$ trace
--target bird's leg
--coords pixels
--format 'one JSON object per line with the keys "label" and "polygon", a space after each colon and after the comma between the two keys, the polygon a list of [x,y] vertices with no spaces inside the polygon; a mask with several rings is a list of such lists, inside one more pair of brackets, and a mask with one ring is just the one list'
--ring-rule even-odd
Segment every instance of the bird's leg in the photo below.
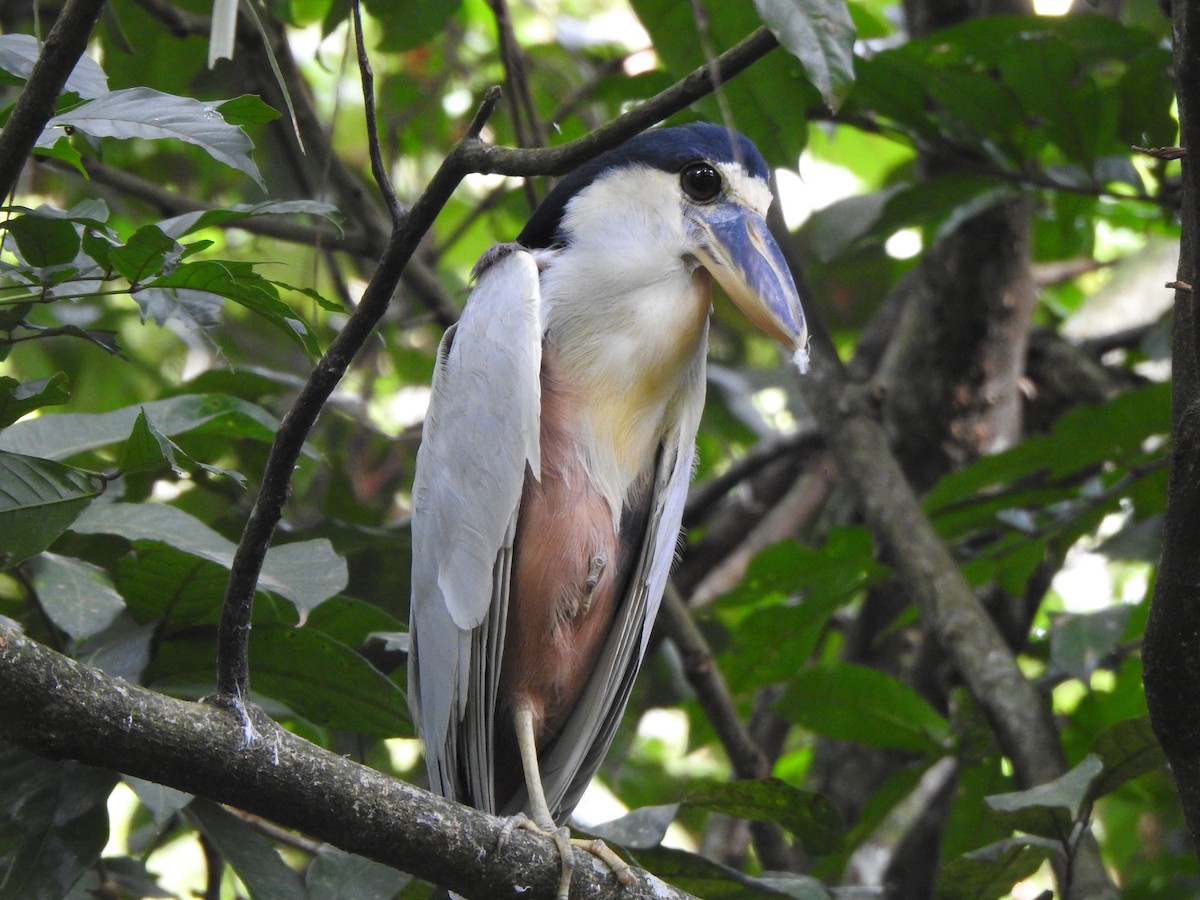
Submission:
{"label": "bird's leg", "polygon": [[584,589],[578,610],[578,614],[585,614],[589,611],[593,594],[598,584],[604,569],[607,565],[608,559],[606,554],[602,552],[592,556],[589,570],[584,582]]}
{"label": "bird's leg", "polygon": [[538,762],[532,709],[527,704],[520,704],[514,712],[514,725],[529,801],[530,817],[519,815],[512,818],[504,827],[500,840],[502,845],[513,828],[520,828],[542,834],[552,839],[558,848],[562,862],[558,900],[568,900],[571,879],[574,866],[573,846],[577,846],[597,857],[611,868],[620,884],[629,885],[633,883],[633,874],[628,864],[601,840],[571,840],[568,828],[555,825],[546,800]]}

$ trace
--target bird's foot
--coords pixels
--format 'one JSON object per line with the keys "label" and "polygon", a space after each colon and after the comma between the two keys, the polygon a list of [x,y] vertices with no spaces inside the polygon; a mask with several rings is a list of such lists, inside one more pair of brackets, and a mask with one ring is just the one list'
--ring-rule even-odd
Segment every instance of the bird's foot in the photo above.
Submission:
{"label": "bird's foot", "polygon": [[567,827],[556,827],[552,823],[540,824],[523,813],[519,813],[508,818],[505,822],[498,841],[497,850],[502,849],[507,843],[515,829],[519,829],[548,837],[556,844],[561,860],[561,867],[559,887],[557,896],[558,900],[568,900],[570,885],[574,864],[572,841]]}
{"label": "bird's foot", "polygon": [[541,824],[521,813],[506,819],[498,843],[498,849],[502,849],[509,839],[513,830],[518,829],[542,835],[553,840],[559,852],[562,863],[557,900],[567,900],[574,866],[574,849],[578,848],[594,856],[610,868],[620,885],[628,886],[634,884],[634,875],[631,866],[601,840],[569,838],[569,828]]}

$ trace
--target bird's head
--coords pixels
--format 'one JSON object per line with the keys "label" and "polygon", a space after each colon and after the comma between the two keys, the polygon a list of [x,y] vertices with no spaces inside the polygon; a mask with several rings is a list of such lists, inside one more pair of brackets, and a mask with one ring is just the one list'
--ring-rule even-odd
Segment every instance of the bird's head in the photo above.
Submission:
{"label": "bird's head", "polygon": [[580,167],[560,181],[541,204],[517,239],[520,244],[533,249],[566,246],[584,239],[601,249],[620,248],[623,259],[610,261],[613,278],[630,257],[651,269],[657,264],[653,256],[665,247],[687,268],[703,267],[754,325],[793,352],[801,369],[806,358],[807,328],[796,287],[782,253],[770,234],[764,219],[771,202],[768,167],[755,146],[744,136],[710,124],[698,123],[648,131]]}

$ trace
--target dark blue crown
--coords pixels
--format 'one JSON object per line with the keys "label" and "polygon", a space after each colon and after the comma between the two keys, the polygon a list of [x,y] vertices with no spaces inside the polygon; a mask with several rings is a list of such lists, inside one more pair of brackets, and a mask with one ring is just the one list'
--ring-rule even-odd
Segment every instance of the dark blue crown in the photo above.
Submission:
{"label": "dark blue crown", "polygon": [[766,163],[757,149],[745,136],[710,123],[692,123],[686,125],[647,131],[582,165],[560,180],[535,211],[517,239],[518,244],[531,248],[546,248],[563,241],[559,231],[565,208],[569,201],[606,171],[640,164],[677,174],[689,163],[700,161],[717,162],[740,162],[752,176],[767,180],[769,173]]}

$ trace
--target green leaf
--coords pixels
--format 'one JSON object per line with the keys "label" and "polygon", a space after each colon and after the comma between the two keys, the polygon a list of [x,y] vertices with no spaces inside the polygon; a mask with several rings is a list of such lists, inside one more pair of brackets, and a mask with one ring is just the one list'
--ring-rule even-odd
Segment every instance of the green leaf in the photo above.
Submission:
{"label": "green leaf", "polygon": [[123,246],[111,248],[107,252],[107,264],[133,285],[137,285],[157,275],[163,268],[168,254],[179,253],[179,244],[155,225],[147,225],[138,229]]}
{"label": "green leaf", "polygon": [[103,569],[81,560],[43,552],[31,562],[30,568],[40,605],[50,619],[73,639],[79,641],[99,633],[112,624],[125,608],[125,603],[114,587]]}
{"label": "green leaf", "polygon": [[92,501],[104,491],[107,482],[97,475],[44,459],[0,451],[0,549],[0,564],[7,568],[45,549],[76,520]]}
{"label": "green leaf", "polygon": [[248,824],[214,802],[198,797],[187,809],[187,813],[243,882],[253,900],[301,900],[308,896],[298,874],[288,866],[270,841]]}
{"label": "green leaf", "polygon": [[642,807],[635,809],[622,816],[588,828],[587,832],[610,843],[633,850],[654,848],[659,845],[677,814],[682,804],[675,803],[670,804]]}
{"label": "green leaf", "polygon": [[[786,898],[790,895],[756,879],[694,853],[662,846],[635,853],[637,864],[679,889],[706,900],[754,900],[758,898]],[[818,900],[826,900],[817,895]]]}
{"label": "green leaf", "polygon": [[147,781],[128,775],[123,775],[122,779],[134,792],[141,803],[150,813],[156,825],[161,828],[169,822],[174,815],[186,807],[193,800],[193,795],[153,782]]}
{"label": "green leaf", "polygon": [[18,423],[0,432],[0,450],[59,460],[66,459],[86,451],[117,444],[130,436],[139,416],[145,415],[163,435],[174,437],[186,433],[213,435],[229,441],[246,438],[269,444],[273,441],[278,420],[260,407],[237,398],[222,394],[184,394],[179,396],[126,407],[106,413],[48,415]]}
{"label": "green leaf", "polygon": [[461,0],[410,0],[402,5],[386,0],[368,0],[363,6],[381,26],[380,51],[397,53],[419,47],[439,33],[461,5]]}
{"label": "green leaf", "polygon": [[[117,535],[131,541],[151,541],[167,543],[194,556],[214,562],[227,569],[231,567],[235,550],[235,545],[197,519],[177,508],[157,503],[106,503],[95,507],[75,521],[71,528],[78,533],[96,533]],[[276,546],[268,550],[259,579],[259,587],[284,597],[296,607],[302,621],[309,611],[344,588],[347,580],[346,562],[337,555],[327,540],[319,539]]]}
{"label": "green leaf", "polygon": [[746,819],[777,822],[792,833],[810,854],[823,855],[837,851],[841,846],[844,827],[840,813],[830,800],[822,795],[795,788],[779,779],[769,778],[754,780],[742,780],[709,785],[690,794],[685,802],[688,806],[699,807]]}
{"label": "green leaf", "polygon": [[986,804],[992,809],[1003,812],[1019,812],[1032,809],[1045,810],[1065,809],[1071,821],[1077,821],[1085,803],[1091,799],[1091,787],[1104,768],[1101,762],[1094,754],[1089,754],[1079,764],[1057,779],[1023,791],[994,795],[985,797]]}
{"label": "green leaf", "polygon": [[811,83],[817,88],[828,107],[835,112],[853,87],[855,29],[846,4],[840,0],[753,0],[763,21],[786,49],[800,61]]}
{"label": "green leaf", "polygon": [[320,631],[333,639],[353,648],[361,647],[372,634],[406,632],[406,625],[378,606],[351,597],[337,596],[322,603],[311,612],[307,620],[307,627]]}
{"label": "green leaf", "polygon": [[[23,80],[27,80],[42,50],[42,45],[34,36],[25,34],[0,34],[0,68],[17,76]],[[63,92],[72,92],[86,99],[97,97],[108,92],[107,76],[99,65],[85,54],[79,58],[63,87]]]}
{"label": "green leaf", "polygon": [[776,707],[790,720],[826,736],[876,747],[887,747],[919,753],[942,753],[949,730],[948,722],[913,688],[880,671],[848,663],[824,663],[799,672]]}
{"label": "green leaf", "polygon": [[95,137],[154,139],[174,138],[200,147],[213,158],[252,177],[265,191],[265,183],[250,155],[254,144],[241,128],[228,124],[214,106],[192,99],[163,93],[143,86],[111,92],[50,119],[39,145],[53,143],[58,128],[71,127]]}
{"label": "green leaf", "polygon": [[1050,634],[1051,665],[1073,677],[1087,683],[1095,670],[1103,665],[1124,635],[1132,607],[1122,604],[1087,614],[1066,614],[1055,617]]}
{"label": "green leaf", "polygon": [[[251,683],[254,692],[283,703],[298,716],[323,727],[344,730],[381,738],[412,735],[405,698],[400,688],[351,649],[310,628],[298,628],[277,624],[267,624],[254,627],[250,634]],[[210,691],[214,676],[212,660],[212,635],[208,633],[175,637],[163,642],[159,655],[147,673],[147,682],[191,695],[200,695]]]}
{"label": "green leaf", "polygon": [[1032,836],[1022,836],[1003,840],[963,855],[943,867],[938,873],[934,894],[935,900],[993,900],[1009,895],[1014,885],[1030,876],[1039,869],[1044,861],[1060,851],[1059,845],[1053,841]]}
{"label": "green leaf", "polygon": [[39,269],[71,263],[80,251],[81,239],[74,223],[65,219],[34,211],[0,222],[0,228],[7,229],[14,239],[22,257],[29,265]]}
{"label": "green leaf", "polygon": [[280,113],[262,100],[258,95],[245,94],[236,98],[218,103],[217,109],[226,122],[233,126],[243,127],[247,125],[264,124],[280,118]]}
{"label": "green leaf", "polygon": [[412,877],[391,867],[342,850],[324,843],[313,858],[305,874],[305,883],[309,896],[323,900],[381,900],[394,897],[398,891],[411,881]]}
{"label": "green leaf", "polygon": [[1093,796],[1101,796],[1115,790],[1123,784],[1150,771],[1160,770],[1166,766],[1166,758],[1154,732],[1148,715],[1143,715],[1116,723],[1097,736],[1093,749],[1105,768],[1091,788]]}
{"label": "green leaf", "polygon": [[214,475],[231,477],[241,485],[245,486],[245,479],[239,473],[196,462],[152,424],[142,410],[139,415],[129,436],[123,444],[118,459],[117,466],[119,474],[128,474],[136,472],[151,472],[169,469],[179,477],[186,474],[182,464],[187,463]]}
{"label": "green leaf", "polygon": [[65,404],[70,398],[69,380],[64,372],[58,372],[49,377],[27,382],[21,382],[8,376],[0,376],[0,428],[5,428],[31,411],[53,405]]}
{"label": "green leaf", "polygon": [[71,761],[52,762],[6,744],[0,744],[0,874],[0,900],[57,900],[65,895],[85,871],[96,863],[108,839],[107,799],[116,781],[117,775]]}
{"label": "green leaf", "polygon": [[177,239],[201,229],[223,225],[249,218],[266,215],[312,215],[336,222],[338,218],[336,207],[326,203],[308,200],[292,200],[288,201],[271,201],[250,205],[240,204],[225,208],[210,209],[190,212],[161,221],[158,225],[164,232]]}
{"label": "green leaf", "polygon": [[187,291],[213,295],[232,300],[260,315],[298,343],[313,358],[320,356],[320,348],[315,334],[305,321],[290,307],[279,299],[274,285],[256,273],[249,264],[230,261],[205,260],[182,264],[170,273],[157,278],[145,287],[152,289],[168,289],[183,297]]}

